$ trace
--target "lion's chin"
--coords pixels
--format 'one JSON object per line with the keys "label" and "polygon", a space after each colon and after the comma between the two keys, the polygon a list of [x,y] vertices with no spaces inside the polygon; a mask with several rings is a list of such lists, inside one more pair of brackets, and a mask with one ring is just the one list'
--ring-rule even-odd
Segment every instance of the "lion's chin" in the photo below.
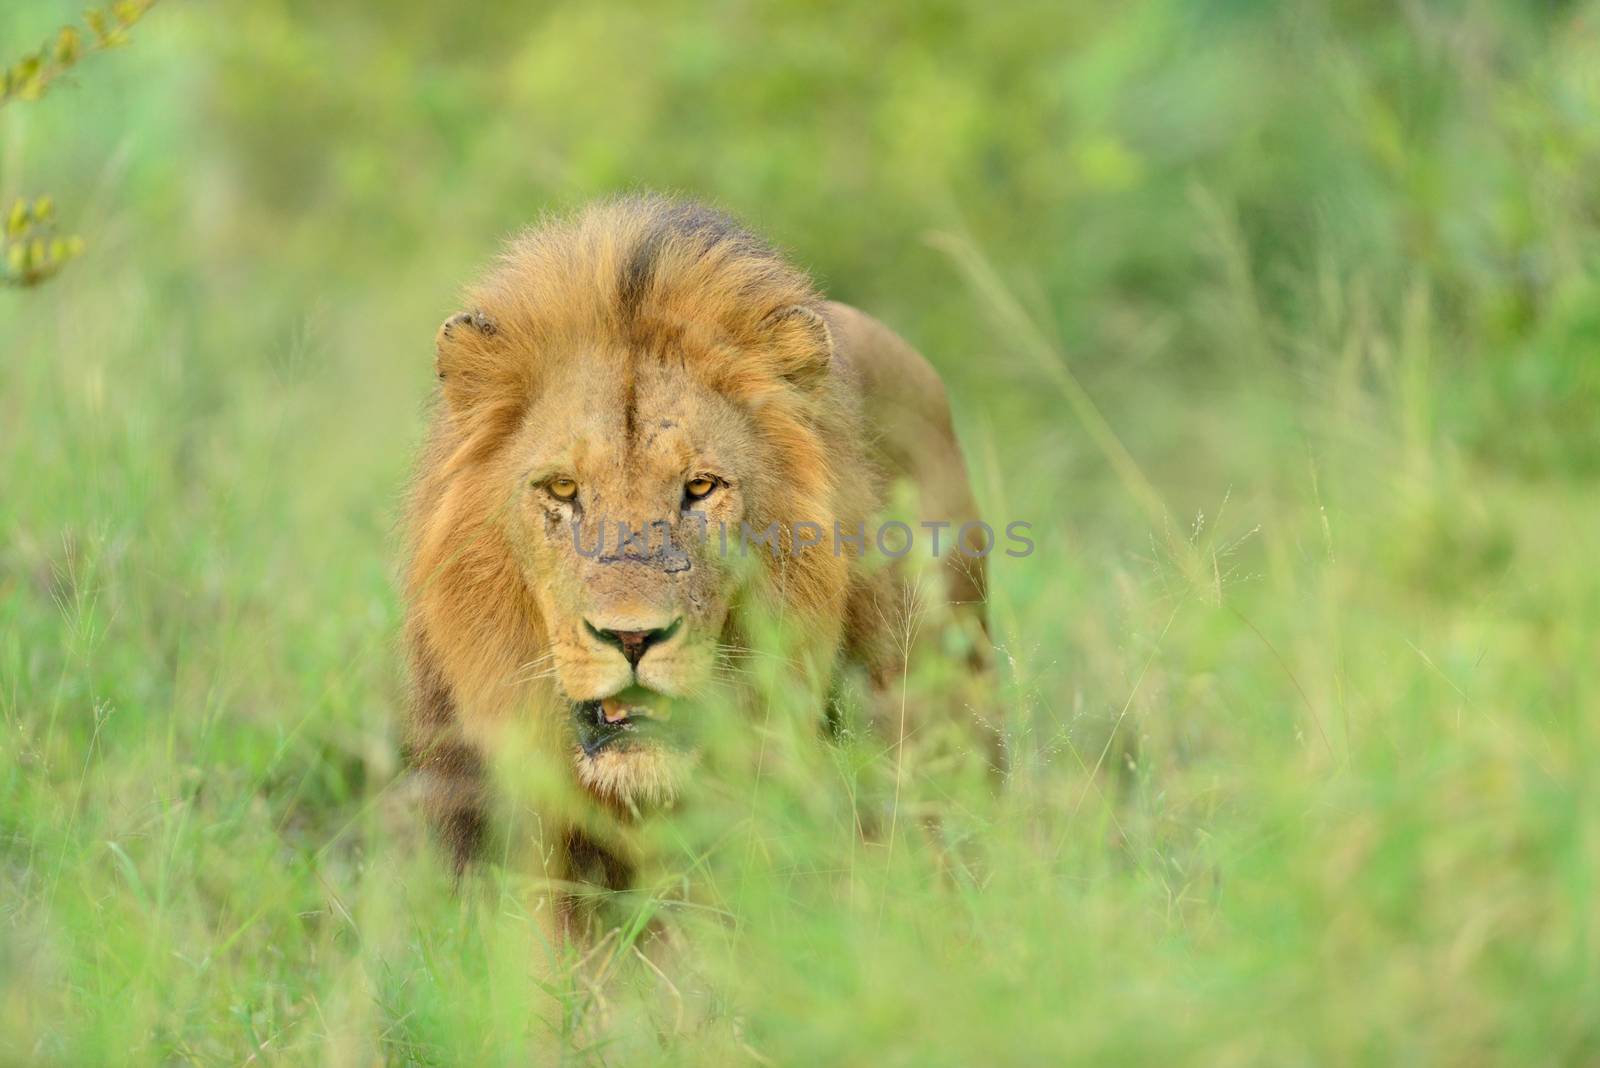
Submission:
{"label": "lion's chin", "polygon": [[634,812],[670,807],[676,800],[693,762],[692,754],[663,744],[650,743],[606,748],[590,754],[580,746],[574,748],[574,758],[578,779],[582,787],[604,803]]}

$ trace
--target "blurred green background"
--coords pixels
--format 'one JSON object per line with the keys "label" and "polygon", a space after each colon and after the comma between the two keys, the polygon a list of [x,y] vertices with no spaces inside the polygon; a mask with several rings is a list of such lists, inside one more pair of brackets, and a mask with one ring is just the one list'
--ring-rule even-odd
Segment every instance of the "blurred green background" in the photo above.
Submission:
{"label": "blurred green background", "polygon": [[[40,100],[0,106],[0,204],[48,193],[87,251],[46,285],[0,293],[0,1064],[356,1064],[1593,1063],[1600,1055],[1600,576],[1600,6],[1582,2],[1149,0],[1145,2],[503,4],[161,0],[119,50],[90,56]],[[736,840],[684,859],[676,890],[670,878],[627,906],[680,914],[688,946],[664,973],[632,952],[632,928],[552,973],[517,872],[493,871],[455,895],[398,797],[395,517],[431,385],[431,338],[465,280],[518,228],[596,196],[649,187],[706,198],[776,239],[837,298],[868,308],[914,342],[945,375],[985,511],[1035,524],[1036,554],[994,563],[992,613],[1006,668],[1015,772],[1003,797],[956,800],[970,865],[953,876],[910,838],[893,854],[839,824],[835,782],[783,781],[737,804]],[[81,13],[74,2],[13,0],[0,9],[0,63],[36,48]]]}

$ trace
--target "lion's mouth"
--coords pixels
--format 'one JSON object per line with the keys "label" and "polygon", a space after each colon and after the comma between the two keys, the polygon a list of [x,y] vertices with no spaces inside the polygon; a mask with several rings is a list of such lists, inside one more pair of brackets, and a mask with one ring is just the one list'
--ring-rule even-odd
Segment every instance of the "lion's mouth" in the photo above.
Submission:
{"label": "lion's mouth", "polygon": [[670,740],[667,729],[668,709],[660,696],[638,687],[632,687],[612,697],[575,702],[573,715],[577,739],[585,755],[591,758],[608,749],[624,751],[641,745],[662,743]]}

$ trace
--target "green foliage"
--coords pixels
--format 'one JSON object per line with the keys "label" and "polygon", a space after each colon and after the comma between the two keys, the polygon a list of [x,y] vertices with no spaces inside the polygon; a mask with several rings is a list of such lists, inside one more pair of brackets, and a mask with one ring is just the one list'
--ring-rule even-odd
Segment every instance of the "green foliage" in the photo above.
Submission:
{"label": "green foliage", "polygon": [[[87,55],[125,45],[128,31],[158,0],[119,0],[106,9],[90,8],[81,17],[89,32],[87,37],[76,25],[61,28],[53,41],[0,70],[0,109],[14,100],[35,101],[41,98],[52,83],[72,69]],[[34,286],[56,275],[66,264],[82,254],[85,242],[79,235],[57,236],[53,197],[41,196],[32,203],[18,198],[6,219],[0,246],[0,285]]]}
{"label": "green foliage", "polygon": [[[272,0],[244,5],[175,4],[98,76],[0,115],[6,166],[48,148],[50,186],[95,191],[97,255],[39,291],[0,299],[0,1063],[570,1064],[1572,1064],[1600,1058],[1599,577],[1591,556],[1600,539],[1600,318],[1600,8],[1593,3],[1064,2],[857,4],[738,0],[724,4],[354,5]],[[719,201],[786,244],[837,295],[878,313],[930,355],[947,379],[985,512],[1033,523],[1034,555],[994,561],[990,611],[1003,656],[1013,774],[1004,793],[911,767],[869,735],[826,749],[780,690],[756,722],[706,715],[714,750],[693,805],[652,827],[663,860],[636,892],[604,901],[616,927],[580,961],[547,945],[531,813],[538,764],[508,759],[499,864],[456,891],[417,826],[397,763],[393,517],[431,383],[431,338],[472,270],[539,213],[642,185]],[[0,39],[36,40],[69,14],[66,1],[0,6]],[[912,667],[912,698],[948,687],[947,664]],[[781,679],[782,638],[743,669],[757,682]],[[22,209],[31,242],[52,215],[30,196]],[[651,918],[681,936],[670,953],[649,940]]]}
{"label": "green foliage", "polygon": [[46,195],[31,203],[24,199],[18,199],[7,216],[0,251],[4,258],[4,282],[15,285],[35,285],[54,275],[68,262],[82,254],[84,243],[79,236],[61,237],[55,234],[54,200]]}
{"label": "green foliage", "polygon": [[89,8],[82,13],[82,21],[88,31],[87,35],[77,26],[65,26],[59,30],[53,41],[22,57],[0,72],[0,107],[14,100],[37,101],[55,81],[72,69],[89,54],[122,46],[127,40],[127,32],[154,6],[157,0],[118,0],[107,9]]}

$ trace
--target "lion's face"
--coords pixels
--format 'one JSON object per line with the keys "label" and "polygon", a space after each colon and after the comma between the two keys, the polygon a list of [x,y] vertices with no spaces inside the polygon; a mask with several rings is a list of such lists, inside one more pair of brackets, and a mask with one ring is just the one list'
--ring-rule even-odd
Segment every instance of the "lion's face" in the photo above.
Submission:
{"label": "lion's face", "polygon": [[642,779],[647,793],[671,792],[662,750],[694,724],[682,722],[714,681],[740,568],[738,532],[760,484],[746,477],[750,458],[759,452],[741,412],[669,361],[638,363],[631,375],[619,372],[624,355],[598,346],[565,363],[574,370],[543,389],[505,455],[511,501],[507,524],[529,587],[537,600],[550,649],[543,669],[572,708],[579,776],[621,786],[623,776]]}

